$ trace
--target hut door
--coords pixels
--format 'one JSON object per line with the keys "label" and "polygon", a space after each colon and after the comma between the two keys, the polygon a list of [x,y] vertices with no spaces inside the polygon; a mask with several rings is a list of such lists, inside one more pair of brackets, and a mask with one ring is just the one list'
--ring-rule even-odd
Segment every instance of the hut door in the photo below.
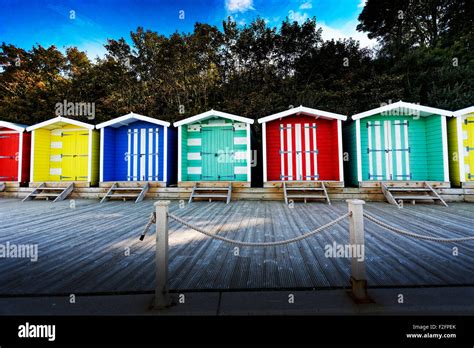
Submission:
{"label": "hut door", "polygon": [[154,181],[159,180],[158,176],[159,172],[159,128],[137,128],[128,130],[128,152],[129,156],[126,156],[128,161],[127,176],[127,180],[132,181]]}
{"label": "hut door", "polygon": [[0,181],[18,181],[18,163],[17,159],[18,153],[19,135],[17,134],[0,133]]}
{"label": "hut door", "polygon": [[60,180],[65,181],[87,181],[88,177],[88,137],[89,133],[86,131],[64,131],[62,134],[62,167]]}
{"label": "hut door", "polygon": [[306,123],[304,124],[280,124],[280,142],[281,180],[318,180],[319,176],[318,174],[317,159],[318,152],[316,138],[316,123]]}
{"label": "hut door", "polygon": [[367,151],[369,162],[369,180],[411,180],[409,164],[409,155],[410,149],[408,145],[408,121],[400,120],[387,120],[385,121],[371,121],[367,122],[368,139],[368,146]]}
{"label": "hut door", "polygon": [[201,153],[202,161],[202,180],[219,181],[223,181],[234,180],[234,166],[233,143],[233,127],[229,126],[219,127],[217,126],[201,127],[202,137],[202,149]]}
{"label": "hut door", "polygon": [[464,129],[467,134],[467,139],[465,138],[464,142],[466,151],[464,160],[466,177],[468,181],[474,181],[474,117],[467,117],[464,121],[464,126],[463,124]]}

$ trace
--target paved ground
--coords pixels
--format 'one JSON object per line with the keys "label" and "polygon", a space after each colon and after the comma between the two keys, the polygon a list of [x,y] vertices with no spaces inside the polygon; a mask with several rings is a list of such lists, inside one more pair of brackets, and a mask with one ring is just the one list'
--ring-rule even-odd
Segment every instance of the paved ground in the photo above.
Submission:
{"label": "paved ground", "polygon": [[[184,303],[176,304],[165,310],[151,310],[150,305],[153,301],[153,294],[104,296],[77,296],[75,304],[71,304],[68,297],[42,297],[0,298],[0,315],[213,315],[355,315],[421,315],[425,314],[454,315],[474,315],[474,287],[452,287],[450,288],[412,288],[370,289],[369,294],[376,303],[359,305],[355,304],[344,290],[294,291],[194,292],[184,293]],[[172,294],[175,303],[178,303],[180,294]],[[399,295],[403,295],[404,303],[398,303]],[[294,303],[288,301],[290,295],[293,295]]]}

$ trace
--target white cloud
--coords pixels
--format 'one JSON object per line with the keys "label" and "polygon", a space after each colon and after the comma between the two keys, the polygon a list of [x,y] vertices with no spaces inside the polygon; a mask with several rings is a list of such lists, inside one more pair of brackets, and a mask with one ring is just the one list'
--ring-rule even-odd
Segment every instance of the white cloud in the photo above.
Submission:
{"label": "white cloud", "polygon": [[254,10],[253,4],[253,0],[226,0],[226,7],[228,11],[233,12],[245,12],[249,10]]}
{"label": "white cloud", "polygon": [[358,3],[358,8],[364,8],[366,4],[367,0],[360,0],[359,5]]}
{"label": "white cloud", "polygon": [[345,25],[337,28],[330,27],[323,22],[320,22],[319,25],[322,29],[322,39],[327,40],[335,39],[336,41],[339,39],[346,39],[351,37],[355,40],[359,41],[361,47],[365,47],[372,48],[377,44],[376,40],[369,39],[365,33],[356,31],[356,28],[359,21],[355,20],[346,23]]}
{"label": "white cloud", "polygon": [[[302,9],[310,9],[312,8],[312,4],[311,0],[307,1],[302,4],[301,4],[299,8]],[[364,1],[366,0],[362,0]]]}
{"label": "white cloud", "polygon": [[295,21],[301,24],[306,21],[309,17],[307,13],[302,13],[298,11],[296,11],[290,10],[288,13],[288,17],[290,21]]}

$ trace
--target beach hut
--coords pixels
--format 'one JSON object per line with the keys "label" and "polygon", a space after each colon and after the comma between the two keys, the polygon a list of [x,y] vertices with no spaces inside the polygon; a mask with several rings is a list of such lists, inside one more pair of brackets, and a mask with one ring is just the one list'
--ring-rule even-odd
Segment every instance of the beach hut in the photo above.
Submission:
{"label": "beach hut", "polygon": [[[238,183],[242,186],[250,186],[251,176],[251,162],[250,151],[251,131],[250,126],[254,120],[219,111],[211,110],[204,113],[193,116],[174,123],[174,126],[178,128],[178,185],[182,187],[190,186],[194,188],[190,198],[190,202],[199,195],[207,199],[224,198],[229,202],[232,190],[232,183]],[[221,192],[210,192],[211,187]]]}
{"label": "beach hut", "polygon": [[[109,188],[109,198],[113,197],[122,198],[135,198],[140,201],[150,186],[150,181],[156,186],[167,186],[167,184],[176,182],[177,142],[176,131],[169,128],[171,123],[134,113],[129,114],[107,121],[96,126],[100,131],[101,146],[100,167],[100,178],[101,186]],[[132,195],[135,190],[135,196]]]}
{"label": "beach hut", "polygon": [[285,200],[300,198],[305,200],[312,198],[323,198],[330,202],[325,188],[329,183],[333,186],[343,186],[342,121],[346,120],[347,116],[301,106],[261,118],[257,121],[262,125],[263,179],[266,187],[272,186],[283,187]]}
{"label": "beach hut", "polygon": [[0,121],[0,191],[5,188],[5,183],[12,185],[19,186],[20,183],[25,183],[29,181],[30,147],[30,134],[25,132],[26,126],[18,124],[2,121]]}
{"label": "beach hut", "polygon": [[31,141],[30,186],[37,188],[24,200],[36,198],[54,198],[55,201],[63,199],[72,191],[75,185],[85,187],[98,183],[99,175],[99,133],[95,130],[93,125],[60,116],[26,128],[31,132]]}
{"label": "beach hut", "polygon": [[454,112],[453,115],[456,116],[448,121],[448,137],[450,157],[450,171],[451,181],[455,186],[459,186],[471,188],[474,187],[474,105]]}
{"label": "beach hut", "polygon": [[388,200],[392,203],[408,200],[441,200],[433,187],[450,187],[449,175],[447,131],[447,117],[452,116],[452,112],[445,110],[400,101],[351,116],[353,121],[344,130],[345,150],[348,154],[346,182],[363,187],[381,187]]}

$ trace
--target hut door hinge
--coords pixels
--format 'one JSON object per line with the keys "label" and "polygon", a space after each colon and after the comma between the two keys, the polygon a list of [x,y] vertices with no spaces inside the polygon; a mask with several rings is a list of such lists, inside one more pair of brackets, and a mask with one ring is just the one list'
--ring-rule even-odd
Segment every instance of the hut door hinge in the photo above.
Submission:
{"label": "hut door hinge", "polygon": [[472,151],[474,150],[474,147],[471,147],[467,146],[466,149],[467,152]]}
{"label": "hut door hinge", "polygon": [[465,119],[464,122],[465,125],[468,125],[470,123],[474,123],[474,120],[471,120]]}

